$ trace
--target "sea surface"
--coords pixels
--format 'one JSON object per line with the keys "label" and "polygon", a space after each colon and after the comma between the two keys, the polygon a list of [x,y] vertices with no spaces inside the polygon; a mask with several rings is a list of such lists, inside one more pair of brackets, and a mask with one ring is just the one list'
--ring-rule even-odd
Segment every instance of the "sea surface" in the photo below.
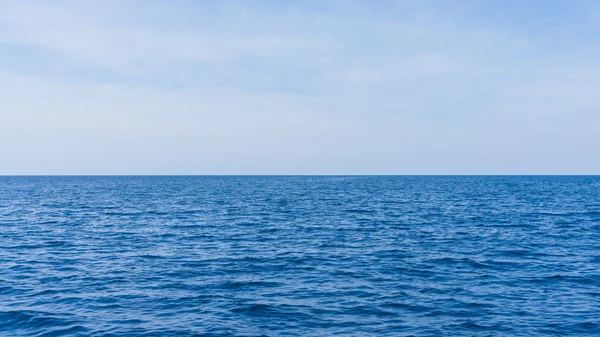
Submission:
{"label": "sea surface", "polygon": [[600,177],[588,176],[413,176],[193,176],[83,177],[0,177],[0,336],[535,336],[600,336]]}

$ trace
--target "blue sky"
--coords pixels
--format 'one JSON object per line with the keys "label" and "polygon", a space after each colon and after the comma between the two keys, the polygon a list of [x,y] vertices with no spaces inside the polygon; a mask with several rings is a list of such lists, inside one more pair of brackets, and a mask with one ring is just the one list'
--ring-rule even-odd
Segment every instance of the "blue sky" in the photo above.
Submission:
{"label": "blue sky", "polygon": [[434,1],[155,1],[6,1],[0,2],[0,174],[599,174],[600,160],[600,2],[579,0],[511,1],[440,0]]}

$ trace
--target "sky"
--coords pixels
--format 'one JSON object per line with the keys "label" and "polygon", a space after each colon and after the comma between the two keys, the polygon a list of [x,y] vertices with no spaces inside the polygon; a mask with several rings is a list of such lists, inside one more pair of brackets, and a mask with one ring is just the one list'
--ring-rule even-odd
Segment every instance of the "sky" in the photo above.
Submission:
{"label": "sky", "polygon": [[70,174],[554,174],[600,174],[600,1],[591,0],[415,0],[411,1],[331,0],[243,0],[104,0],[100,1],[0,0],[0,175]]}

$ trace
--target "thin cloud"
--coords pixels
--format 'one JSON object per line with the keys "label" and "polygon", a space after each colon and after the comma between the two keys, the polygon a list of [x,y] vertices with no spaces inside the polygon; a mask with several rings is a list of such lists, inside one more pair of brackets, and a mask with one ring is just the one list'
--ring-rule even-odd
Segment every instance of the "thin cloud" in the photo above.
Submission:
{"label": "thin cloud", "polygon": [[[599,163],[588,158],[600,141],[594,127],[600,122],[595,113],[600,106],[598,73],[600,54],[591,33],[600,30],[594,18],[598,10],[592,1],[569,5],[549,1],[543,17],[509,2],[493,1],[484,6],[476,2],[402,2],[334,1],[326,3],[218,2],[189,2],[173,3],[130,1],[86,2],[54,1],[5,1],[0,4],[0,102],[0,139],[4,173],[397,173],[591,173]],[[497,16],[497,12],[516,13],[512,18]],[[571,158],[568,163],[556,164],[559,156]],[[557,34],[556,23],[564,24]]]}

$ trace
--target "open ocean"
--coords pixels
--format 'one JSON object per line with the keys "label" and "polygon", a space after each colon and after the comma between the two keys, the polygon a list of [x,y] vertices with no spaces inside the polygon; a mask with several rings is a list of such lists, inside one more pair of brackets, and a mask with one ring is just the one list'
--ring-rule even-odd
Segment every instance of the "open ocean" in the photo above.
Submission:
{"label": "open ocean", "polygon": [[177,176],[83,177],[0,177],[0,336],[435,336],[600,336],[600,177],[590,176],[241,176]]}

